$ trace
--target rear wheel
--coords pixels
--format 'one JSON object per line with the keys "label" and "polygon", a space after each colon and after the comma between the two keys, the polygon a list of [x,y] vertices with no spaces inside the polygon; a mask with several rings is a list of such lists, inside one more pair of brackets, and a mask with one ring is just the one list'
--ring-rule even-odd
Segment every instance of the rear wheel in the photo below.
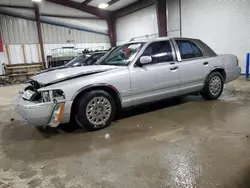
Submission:
{"label": "rear wheel", "polygon": [[204,99],[208,100],[212,100],[217,99],[219,98],[223,90],[224,84],[224,80],[222,76],[219,72],[212,72],[208,77],[205,83],[203,90],[201,91],[201,95]]}
{"label": "rear wheel", "polygon": [[116,105],[115,101],[111,95],[105,91],[101,90],[96,90],[88,92],[79,98],[76,105],[77,107],[74,117],[75,117],[75,121],[81,126],[86,128],[89,131],[95,131],[106,127],[110,125],[115,115],[116,109]]}

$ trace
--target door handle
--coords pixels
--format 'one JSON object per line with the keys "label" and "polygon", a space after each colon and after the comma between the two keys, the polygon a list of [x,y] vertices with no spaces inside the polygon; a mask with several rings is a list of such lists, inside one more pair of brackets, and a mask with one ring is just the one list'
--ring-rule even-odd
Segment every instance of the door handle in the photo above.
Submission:
{"label": "door handle", "polygon": [[209,62],[205,62],[202,64],[207,65],[209,64]]}
{"label": "door handle", "polygon": [[174,66],[170,67],[170,69],[171,71],[176,70],[180,67],[177,66]]}

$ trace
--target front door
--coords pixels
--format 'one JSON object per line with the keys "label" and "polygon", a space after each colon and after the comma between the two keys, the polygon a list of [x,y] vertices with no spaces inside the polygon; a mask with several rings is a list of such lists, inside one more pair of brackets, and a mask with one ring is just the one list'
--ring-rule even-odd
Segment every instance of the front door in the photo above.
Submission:
{"label": "front door", "polygon": [[130,72],[131,82],[131,99],[132,105],[135,105],[147,102],[156,101],[165,98],[173,96],[177,94],[179,90],[179,68],[175,60],[173,49],[168,40],[161,41],[150,43],[141,56],[152,56],[152,62],[146,65],[140,66],[138,62],[133,66],[129,68]]}

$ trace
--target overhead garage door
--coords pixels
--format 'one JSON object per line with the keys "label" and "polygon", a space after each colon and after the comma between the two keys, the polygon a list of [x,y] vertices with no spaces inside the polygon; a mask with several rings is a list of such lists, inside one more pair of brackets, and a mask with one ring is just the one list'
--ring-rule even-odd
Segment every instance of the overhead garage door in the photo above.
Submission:
{"label": "overhead garage door", "polygon": [[219,54],[228,54],[226,53],[234,54],[238,56],[240,65],[243,68],[241,72],[245,72],[245,57],[247,52],[250,52],[250,1],[244,0],[182,0],[182,12],[181,10],[182,18],[182,33],[183,37],[192,37],[199,38],[205,42],[215,50]]}
{"label": "overhead garage door", "polygon": [[155,6],[152,6],[145,8],[117,19],[116,25],[117,37],[117,44],[119,45],[124,43],[127,42],[133,38],[140,39],[144,38],[147,34],[150,37],[154,38],[158,36],[157,18],[156,14],[156,10]]}

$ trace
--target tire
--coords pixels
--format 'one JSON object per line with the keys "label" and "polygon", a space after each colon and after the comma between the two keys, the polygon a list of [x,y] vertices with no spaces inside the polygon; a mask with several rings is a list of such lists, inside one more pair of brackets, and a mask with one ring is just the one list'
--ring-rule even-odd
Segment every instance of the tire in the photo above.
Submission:
{"label": "tire", "polygon": [[74,113],[75,122],[80,126],[86,128],[86,130],[91,131],[96,131],[104,128],[110,125],[112,121],[114,118],[116,110],[116,104],[115,100],[110,94],[105,91],[101,90],[95,90],[88,92],[83,95],[77,100],[75,114]]}
{"label": "tire", "polygon": [[223,90],[224,84],[224,80],[222,76],[219,72],[212,72],[208,77],[204,85],[204,87],[202,91],[201,90],[201,95],[204,99],[209,100],[214,100],[219,98]]}

